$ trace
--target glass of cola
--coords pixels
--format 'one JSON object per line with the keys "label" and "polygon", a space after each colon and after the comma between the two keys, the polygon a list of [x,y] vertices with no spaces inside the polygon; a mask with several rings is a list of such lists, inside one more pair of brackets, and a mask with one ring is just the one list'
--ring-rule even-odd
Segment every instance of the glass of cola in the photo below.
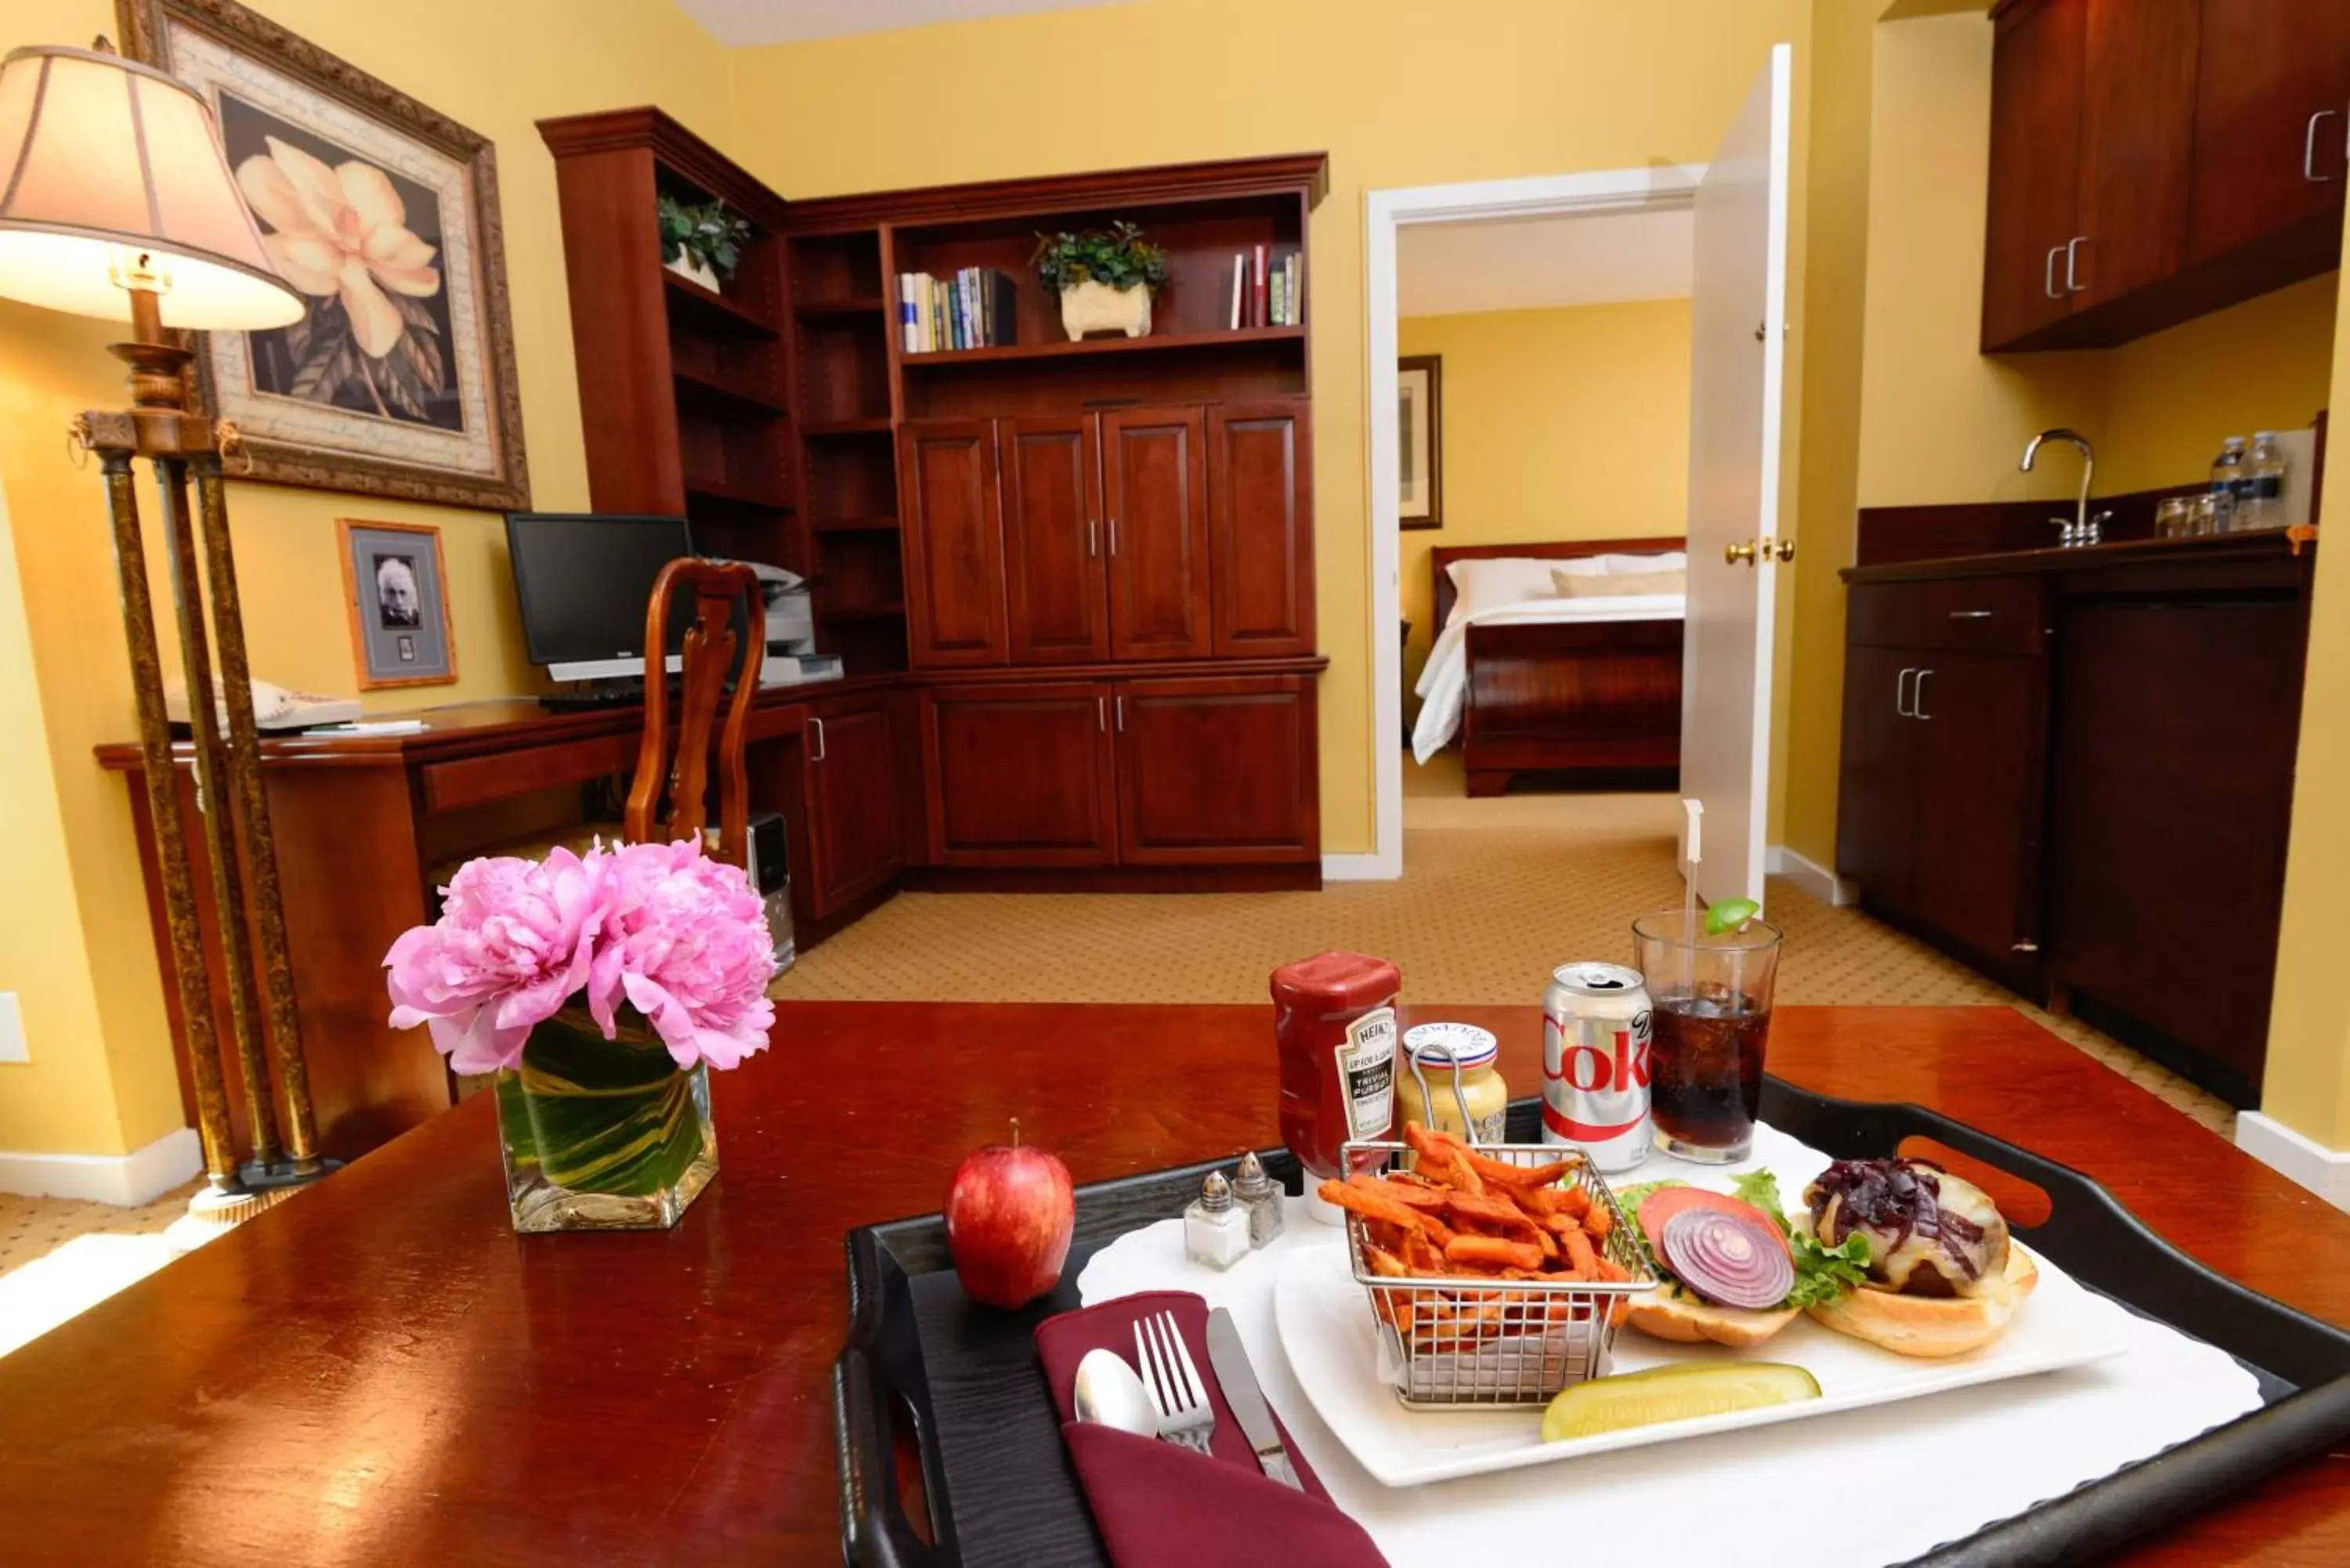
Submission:
{"label": "glass of cola", "polygon": [[1633,923],[1635,965],[1644,975],[1652,1007],[1651,1108],[1656,1146],[1670,1155],[1699,1163],[1727,1164],[1745,1158],[1751,1150],[1771,1024],[1775,972],[1783,933],[1760,918],[1721,933],[1708,933],[1701,908],[1692,922],[1681,910],[1643,915]]}

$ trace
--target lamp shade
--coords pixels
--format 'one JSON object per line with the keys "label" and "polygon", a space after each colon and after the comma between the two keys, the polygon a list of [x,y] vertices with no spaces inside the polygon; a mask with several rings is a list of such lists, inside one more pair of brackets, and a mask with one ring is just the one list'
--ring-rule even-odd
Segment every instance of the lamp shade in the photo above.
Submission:
{"label": "lamp shade", "polygon": [[305,302],[276,273],[234,180],[207,107],[196,91],[157,69],[109,54],[53,46],[18,48],[0,61],[0,296],[77,314],[120,319],[128,310],[119,267],[143,256],[157,276],[163,325],[197,329],[255,330],[288,325],[304,315]]}

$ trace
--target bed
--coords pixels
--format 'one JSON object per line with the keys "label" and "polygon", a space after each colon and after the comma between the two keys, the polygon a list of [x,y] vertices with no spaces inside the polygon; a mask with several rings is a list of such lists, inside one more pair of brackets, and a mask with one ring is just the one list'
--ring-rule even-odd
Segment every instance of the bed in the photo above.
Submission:
{"label": "bed", "polygon": [[1526,597],[1512,602],[1461,606],[1450,567],[1461,560],[1581,562],[1581,574],[1597,574],[1604,556],[1610,570],[1638,569],[1616,558],[1681,552],[1684,541],[1678,536],[1447,547],[1431,550],[1437,638],[1418,688],[1423,705],[1412,736],[1415,754],[1423,763],[1458,737],[1471,796],[1502,794],[1519,773],[1542,772],[1595,775],[1643,772],[1667,786],[1679,776],[1684,594],[1645,593],[1599,597]]}

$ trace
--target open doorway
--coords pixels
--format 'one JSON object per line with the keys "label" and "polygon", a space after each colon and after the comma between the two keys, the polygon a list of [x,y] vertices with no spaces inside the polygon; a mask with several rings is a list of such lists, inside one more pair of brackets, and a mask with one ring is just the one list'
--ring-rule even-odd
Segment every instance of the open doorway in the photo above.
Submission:
{"label": "open doorway", "polygon": [[[1793,556],[1776,514],[1784,358],[1789,49],[1776,47],[1711,162],[1369,193],[1367,231],[1378,872],[1402,874],[1404,768],[1461,747],[1463,794],[1500,794],[1520,774],[1609,776],[1631,769],[1707,802],[1706,862],[1699,880],[1709,897],[1762,897],[1772,623],[1778,563]],[[1580,410],[1567,433],[1513,417],[1509,389],[1482,397],[1465,418],[1496,422],[1496,431],[1461,431],[1461,382],[1419,357],[1406,369],[1407,337],[1436,331],[1426,307],[1471,274],[1489,286],[1487,316],[1563,302],[1567,310],[1653,304],[1646,329],[1548,369],[1545,389],[1513,394]],[[1489,483],[1462,498],[1461,461],[1427,433],[1434,391],[1448,405],[1443,442],[1484,441]],[[1634,365],[1653,370],[1679,350],[1688,368],[1681,392],[1627,414]],[[1430,510],[1461,544],[1403,546],[1407,511],[1419,523]],[[1616,481],[1628,469],[1652,477],[1629,497],[1575,483],[1578,465]],[[1487,340],[1539,337],[1527,319],[1484,324]],[[1423,641],[1402,630],[1407,597],[1424,618]],[[1405,649],[1427,649],[1407,684]],[[1404,743],[1408,707],[1417,745],[1409,762]],[[1535,478],[1564,450],[1567,470]]]}

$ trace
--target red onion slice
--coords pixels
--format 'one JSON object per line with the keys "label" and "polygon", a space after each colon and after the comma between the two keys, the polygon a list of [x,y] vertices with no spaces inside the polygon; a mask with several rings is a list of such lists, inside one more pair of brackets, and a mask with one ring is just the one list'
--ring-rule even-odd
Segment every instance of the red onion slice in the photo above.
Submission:
{"label": "red onion slice", "polygon": [[1724,1306],[1760,1310],[1776,1307],[1785,1299],[1794,1283],[1794,1266],[1782,1239],[1763,1230],[1763,1222],[1711,1208],[1690,1208],[1670,1217],[1659,1238],[1664,1262],[1687,1288],[1707,1300]]}

